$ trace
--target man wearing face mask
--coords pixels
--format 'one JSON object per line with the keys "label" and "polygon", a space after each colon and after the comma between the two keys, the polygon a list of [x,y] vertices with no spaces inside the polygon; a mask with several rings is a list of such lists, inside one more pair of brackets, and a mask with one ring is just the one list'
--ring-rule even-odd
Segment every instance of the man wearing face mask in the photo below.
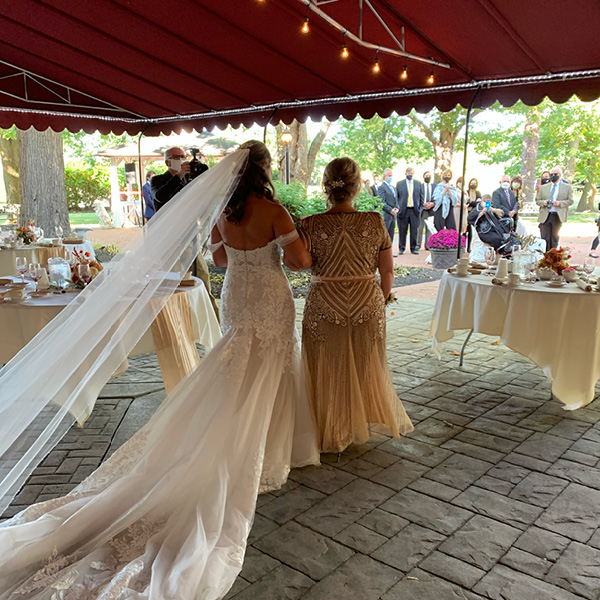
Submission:
{"label": "man wearing face mask", "polygon": [[383,173],[383,181],[377,190],[377,194],[382,200],[382,206],[384,213],[384,221],[393,245],[397,216],[399,211],[398,206],[397,191],[392,182],[393,173],[391,169],[386,168]]}
{"label": "man wearing face mask", "polygon": [[546,250],[553,248],[557,248],[559,244],[559,234],[563,223],[567,221],[568,207],[573,204],[572,189],[571,185],[561,180],[562,176],[562,168],[558,165],[550,170],[550,182],[541,186],[536,196],[536,204],[540,207],[538,219],[541,237],[546,241]]}
{"label": "man wearing face mask", "polygon": [[518,209],[518,203],[514,192],[511,188],[511,177],[505,173],[500,180],[500,187],[495,190],[492,195],[492,205],[496,208],[502,209],[505,217],[509,217],[515,219]]}
{"label": "man wearing face mask", "polygon": [[423,242],[423,234],[425,234],[425,248],[434,226],[428,227],[433,219],[434,214],[433,209],[434,205],[433,198],[433,192],[437,184],[432,183],[432,175],[430,171],[426,171],[423,175],[423,183],[422,187],[423,191],[423,209],[421,213],[418,237],[419,249],[420,249]]}
{"label": "man wearing face mask", "polygon": [[458,194],[455,186],[450,184],[452,177],[452,171],[448,169],[443,172],[442,177],[443,183],[437,184],[433,193],[434,209],[434,225],[437,231],[444,229],[457,229],[453,208],[455,207],[458,201]]}
{"label": "man wearing face mask", "polygon": [[151,181],[151,188],[154,199],[154,204],[157,211],[176,195],[190,180],[190,166],[189,162],[185,161],[186,156],[184,151],[181,148],[175,147],[166,150],[164,155],[166,164],[169,169],[163,174],[154,176]]}
{"label": "man wearing face mask", "polygon": [[399,211],[397,215],[399,235],[399,253],[403,255],[406,245],[406,237],[410,227],[410,245],[411,253],[416,255],[419,254],[418,233],[420,218],[424,200],[422,183],[414,178],[414,168],[408,166],[405,172],[405,179],[397,183],[396,187]]}

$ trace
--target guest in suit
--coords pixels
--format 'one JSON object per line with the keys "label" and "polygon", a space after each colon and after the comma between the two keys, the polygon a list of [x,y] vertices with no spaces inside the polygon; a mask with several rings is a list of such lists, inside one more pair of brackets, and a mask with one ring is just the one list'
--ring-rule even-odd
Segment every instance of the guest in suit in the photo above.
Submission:
{"label": "guest in suit", "polygon": [[154,201],[152,196],[151,187],[151,179],[157,174],[151,170],[146,173],[146,183],[142,186],[142,191],[144,203],[144,215],[146,220],[149,220],[155,213]]}
{"label": "guest in suit", "polygon": [[433,209],[434,205],[433,198],[433,192],[437,184],[432,183],[432,175],[430,171],[426,171],[423,175],[423,209],[421,213],[420,220],[418,239],[420,249],[423,242],[423,234],[425,234],[425,247],[427,247],[427,243],[431,233],[426,224],[427,219],[433,219],[434,214]]}
{"label": "guest in suit", "polygon": [[502,209],[505,217],[511,217],[515,222],[518,209],[518,203],[514,192],[511,188],[511,177],[505,173],[500,180],[500,187],[495,190],[492,195],[492,203],[494,207]]}
{"label": "guest in suit", "polygon": [[570,184],[561,181],[562,175],[562,170],[560,166],[556,166],[550,170],[550,183],[541,186],[536,196],[536,204],[540,207],[539,212],[538,220],[541,236],[546,242],[546,249],[557,248],[559,244],[559,235],[562,224],[567,221],[568,207],[573,204],[572,188]]}
{"label": "guest in suit", "polygon": [[398,207],[397,194],[396,188],[392,185],[393,173],[391,169],[388,168],[384,170],[383,176],[384,180],[378,189],[378,195],[382,201],[382,206],[384,213],[384,222],[393,244],[393,242],[397,219],[397,215],[399,211]]}
{"label": "guest in suit", "polygon": [[166,150],[164,156],[168,170],[163,174],[154,176],[151,181],[151,188],[154,200],[155,210],[157,211],[175,196],[191,180],[189,175],[190,171],[190,165],[186,158],[186,153],[180,148],[174,147]]}
{"label": "guest in suit", "polygon": [[471,211],[478,203],[482,196],[478,188],[478,181],[475,177],[469,181],[467,193],[467,204],[466,202],[467,210],[467,251],[470,252],[473,238],[473,226],[468,218],[468,215]]}
{"label": "guest in suit", "polygon": [[371,187],[371,191],[373,196],[377,196],[378,194],[378,189],[381,184],[379,175],[374,173],[373,178],[373,184]]}
{"label": "guest in suit", "polygon": [[433,193],[434,209],[434,225],[438,232],[443,229],[457,229],[453,209],[456,205],[458,200],[458,193],[455,187],[450,182],[452,178],[452,171],[448,169],[442,173],[442,183],[437,184]]}
{"label": "guest in suit", "polygon": [[399,233],[399,254],[403,254],[406,246],[406,238],[409,227],[410,229],[410,244],[411,254],[419,255],[418,231],[420,223],[420,216],[423,209],[424,200],[422,183],[414,178],[414,168],[408,167],[405,172],[405,179],[397,183],[396,187],[399,211],[397,216]]}

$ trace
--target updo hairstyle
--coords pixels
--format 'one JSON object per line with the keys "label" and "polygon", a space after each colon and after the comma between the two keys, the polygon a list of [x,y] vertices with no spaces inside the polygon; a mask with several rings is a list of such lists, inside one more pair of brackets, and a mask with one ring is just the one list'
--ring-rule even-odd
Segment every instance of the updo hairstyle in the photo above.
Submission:
{"label": "updo hairstyle", "polygon": [[355,197],[359,193],[362,183],[361,170],[357,163],[353,160],[347,157],[333,159],[326,167],[324,172],[322,185],[328,201],[332,205],[344,202]]}

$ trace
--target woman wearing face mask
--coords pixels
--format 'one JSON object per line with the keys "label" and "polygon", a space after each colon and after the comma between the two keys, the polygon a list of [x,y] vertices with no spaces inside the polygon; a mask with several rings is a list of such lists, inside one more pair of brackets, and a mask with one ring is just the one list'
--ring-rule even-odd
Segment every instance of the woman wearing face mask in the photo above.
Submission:
{"label": "woman wearing face mask", "polygon": [[[468,214],[477,205],[482,196],[478,188],[478,181],[476,178],[472,178],[469,182],[466,192],[467,197],[466,204]],[[467,251],[470,252],[473,238],[473,226],[467,222]]]}
{"label": "woman wearing face mask", "polygon": [[544,185],[550,183],[550,172],[548,171],[544,171],[536,183],[536,193],[542,185]]}
{"label": "woman wearing face mask", "polygon": [[458,200],[458,193],[455,187],[450,182],[452,178],[452,171],[448,169],[442,173],[442,183],[437,185],[433,193],[434,209],[434,225],[437,231],[444,229],[457,229],[455,217],[453,209],[457,204]]}

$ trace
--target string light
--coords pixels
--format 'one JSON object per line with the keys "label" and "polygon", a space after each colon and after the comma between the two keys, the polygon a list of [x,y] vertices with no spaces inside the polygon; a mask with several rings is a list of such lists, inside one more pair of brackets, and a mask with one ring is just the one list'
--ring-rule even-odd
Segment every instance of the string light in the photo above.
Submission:
{"label": "string light", "polygon": [[380,70],[380,65],[378,57],[378,53],[376,53],[376,57],[372,69],[374,73],[379,73],[381,69]]}
{"label": "string light", "polygon": [[432,70],[427,80],[427,83],[431,85],[434,84],[435,80],[434,76],[434,72]]}
{"label": "string light", "polygon": [[349,57],[349,53],[348,48],[346,43],[344,42],[342,47],[341,56],[345,59]]}
{"label": "string light", "polygon": [[401,73],[400,78],[403,80],[407,79],[408,75],[408,70],[406,65],[404,65],[403,70]]}
{"label": "string light", "polygon": [[309,23],[309,19],[308,15],[307,15],[304,20],[301,30],[302,33],[305,34],[309,33],[310,29]]}

